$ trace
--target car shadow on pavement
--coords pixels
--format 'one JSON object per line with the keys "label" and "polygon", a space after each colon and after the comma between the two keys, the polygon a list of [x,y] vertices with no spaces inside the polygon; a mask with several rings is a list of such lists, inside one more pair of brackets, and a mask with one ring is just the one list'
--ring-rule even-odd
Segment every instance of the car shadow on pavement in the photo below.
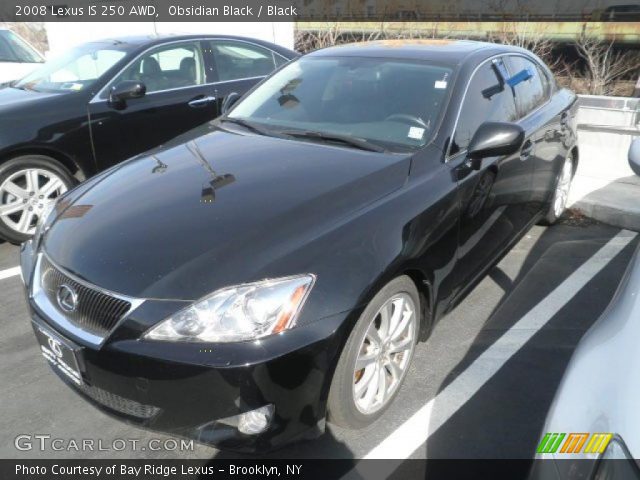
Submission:
{"label": "car shadow on pavement", "polygon": [[[575,347],[584,334],[606,308],[638,243],[638,237],[621,251],[560,309],[512,356],[456,411],[442,423],[438,419],[439,411],[437,399],[431,416],[430,437],[420,448],[420,455],[429,458],[491,458],[530,459],[534,455],[551,401]],[[440,385],[438,392],[442,392],[450,384],[524,316],[567,279],[608,241],[619,233],[619,229],[588,221],[588,229],[583,223],[566,217],[559,225],[546,229],[530,250],[517,276],[513,281],[496,266],[489,275],[504,291],[504,295],[476,337],[465,356]],[[497,350],[497,356],[510,353]]]}

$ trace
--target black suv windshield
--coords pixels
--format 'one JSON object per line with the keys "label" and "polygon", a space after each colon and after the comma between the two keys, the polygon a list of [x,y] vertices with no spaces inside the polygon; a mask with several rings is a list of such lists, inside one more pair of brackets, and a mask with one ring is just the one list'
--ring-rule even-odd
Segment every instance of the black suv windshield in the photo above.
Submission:
{"label": "black suv windshield", "polygon": [[274,74],[235,107],[227,117],[245,120],[287,133],[297,131],[311,133],[308,138],[318,140],[337,135],[350,136],[395,150],[418,149],[430,139],[445,104],[450,83],[451,69],[423,62],[398,59],[354,57],[304,57]]}

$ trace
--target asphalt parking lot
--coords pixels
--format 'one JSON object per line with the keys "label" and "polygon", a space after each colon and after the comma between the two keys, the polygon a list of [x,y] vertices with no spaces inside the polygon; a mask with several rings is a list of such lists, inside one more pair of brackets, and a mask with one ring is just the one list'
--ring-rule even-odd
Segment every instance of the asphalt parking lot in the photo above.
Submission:
{"label": "asphalt parking lot", "polygon": [[[546,412],[575,345],[608,304],[637,244],[637,234],[585,220],[568,219],[551,228],[535,226],[497,266],[486,276],[459,306],[438,324],[428,342],[419,345],[410,371],[401,392],[383,418],[365,430],[352,432],[329,426],[325,435],[313,441],[297,443],[269,455],[268,458],[530,458],[539,440]],[[108,446],[116,439],[137,439],[143,446],[149,439],[166,437],[122,424],[91,407],[56,378],[38,351],[24,303],[20,277],[13,268],[18,264],[18,247],[0,243],[0,323],[3,332],[0,342],[0,402],[4,408],[0,428],[4,434],[0,450],[1,458],[168,458],[173,457],[213,459],[243,457],[199,445],[191,452],[137,450],[77,452],[72,451],[19,451],[13,441],[20,434],[44,434],[67,440],[100,439]]]}

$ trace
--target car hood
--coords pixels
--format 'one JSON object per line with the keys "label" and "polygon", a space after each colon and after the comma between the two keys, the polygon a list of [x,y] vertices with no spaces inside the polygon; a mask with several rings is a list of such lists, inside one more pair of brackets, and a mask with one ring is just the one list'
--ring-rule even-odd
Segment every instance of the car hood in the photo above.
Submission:
{"label": "car hood", "polygon": [[[54,262],[76,275],[97,286],[133,297],[194,300],[220,287],[272,277],[313,271],[314,262],[321,261],[316,250],[303,248],[368,205],[402,186],[406,182],[411,156],[370,152],[301,141],[214,130],[208,134],[127,162],[97,177],[68,196],[45,237],[44,248]],[[288,262],[277,261],[287,256]]]}
{"label": "car hood", "polygon": [[41,102],[46,99],[58,98],[61,94],[59,93],[48,93],[19,89],[10,87],[0,89],[0,114],[18,108],[31,105],[37,102]]}

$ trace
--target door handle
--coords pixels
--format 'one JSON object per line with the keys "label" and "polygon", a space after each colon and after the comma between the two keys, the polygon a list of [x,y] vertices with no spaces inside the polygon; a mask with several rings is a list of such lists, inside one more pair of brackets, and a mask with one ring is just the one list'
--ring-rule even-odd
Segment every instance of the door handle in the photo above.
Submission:
{"label": "door handle", "polygon": [[520,158],[522,161],[526,160],[531,156],[533,149],[533,143],[529,140],[527,140],[524,144],[521,150],[520,154]]}
{"label": "door handle", "polygon": [[216,97],[212,96],[205,96],[203,97],[199,97],[192,100],[188,102],[188,106],[195,108],[203,107],[215,102],[216,101]]}

